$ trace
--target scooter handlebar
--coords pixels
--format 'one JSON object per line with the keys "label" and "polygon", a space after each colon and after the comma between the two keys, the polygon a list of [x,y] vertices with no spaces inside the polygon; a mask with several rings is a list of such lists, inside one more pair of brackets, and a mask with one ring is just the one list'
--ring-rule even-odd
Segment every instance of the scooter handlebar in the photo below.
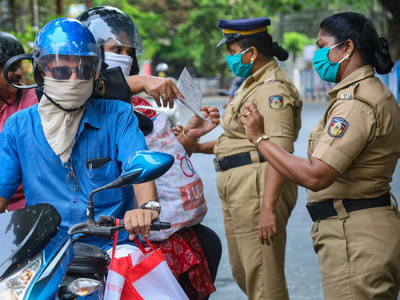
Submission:
{"label": "scooter handlebar", "polygon": [[[99,220],[94,227],[85,222],[82,222],[74,225],[68,232],[71,236],[78,234],[82,234],[82,236],[79,236],[76,240],[80,239],[84,237],[92,236],[96,236],[104,238],[112,238],[114,232],[118,231],[125,230],[125,225],[123,219],[119,220],[119,224],[120,225],[116,226],[116,218],[112,216],[99,216]],[[152,231],[158,231],[171,228],[171,223],[167,222],[162,222],[158,219],[151,222],[150,229]]]}
{"label": "scooter handlebar", "polygon": [[[171,228],[171,223],[169,222],[163,222],[158,219],[153,221],[152,221],[150,226],[150,230],[153,231],[158,231]],[[119,226],[125,226],[124,221],[125,220],[121,219],[119,221]]]}

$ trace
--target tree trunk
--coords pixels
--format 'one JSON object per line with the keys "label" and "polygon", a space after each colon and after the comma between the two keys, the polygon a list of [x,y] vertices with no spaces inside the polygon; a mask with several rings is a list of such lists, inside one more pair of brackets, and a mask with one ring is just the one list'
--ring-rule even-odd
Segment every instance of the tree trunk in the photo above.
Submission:
{"label": "tree trunk", "polygon": [[60,15],[58,16],[62,15],[62,0],[56,0],[56,15]]}
{"label": "tree trunk", "polygon": [[10,3],[10,10],[12,25],[13,31],[16,32],[18,31],[17,24],[17,15],[15,2],[14,0],[10,0],[9,5]]}
{"label": "tree trunk", "polygon": [[93,0],[86,0],[85,2],[87,9],[93,7]]}
{"label": "tree trunk", "polygon": [[388,19],[388,31],[387,38],[390,45],[389,49],[392,56],[392,60],[400,60],[400,40],[398,36],[400,29],[400,6],[398,0],[379,0],[383,8],[390,12],[391,16]]}

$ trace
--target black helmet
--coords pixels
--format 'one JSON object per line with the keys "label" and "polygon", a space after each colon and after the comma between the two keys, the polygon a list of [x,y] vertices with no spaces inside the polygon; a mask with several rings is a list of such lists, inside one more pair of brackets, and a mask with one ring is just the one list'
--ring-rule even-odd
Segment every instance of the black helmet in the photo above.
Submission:
{"label": "black helmet", "polygon": [[5,32],[0,32],[0,64],[4,64],[8,59],[12,57],[20,54],[24,54],[25,52],[21,44],[18,40],[17,38],[10,34]]}
{"label": "black helmet", "polygon": [[116,8],[109,6],[100,6],[91,8],[80,14],[77,18],[81,22],[88,27],[95,37],[98,45],[102,46],[106,44],[113,45],[120,45],[134,48],[136,52],[131,55],[133,59],[132,67],[130,75],[137,75],[139,72],[136,56],[143,53],[143,46],[141,37],[137,27],[132,19],[127,14]]}
{"label": "black helmet", "polygon": [[[16,56],[17,55],[24,54],[25,52],[21,44],[18,40],[17,38],[10,34],[5,32],[0,32],[0,64],[2,68],[6,62],[12,57]],[[22,95],[22,91],[18,90],[16,93],[16,98],[14,102],[14,104],[18,104],[21,99]],[[8,105],[12,105],[11,103],[7,102],[5,98],[0,93],[0,100],[6,104]]]}

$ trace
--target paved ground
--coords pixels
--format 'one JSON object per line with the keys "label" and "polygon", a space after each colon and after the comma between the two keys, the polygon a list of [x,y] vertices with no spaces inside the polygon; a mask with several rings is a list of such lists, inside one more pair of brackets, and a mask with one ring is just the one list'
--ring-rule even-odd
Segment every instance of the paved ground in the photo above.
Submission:
{"label": "paved ground", "polygon": [[[312,222],[305,208],[306,200],[306,190],[300,187],[297,205],[292,213],[288,226],[288,240],[286,252],[286,276],[291,300],[319,300],[323,298],[317,255],[313,251],[310,233]],[[191,159],[195,167],[199,172],[205,187],[205,194],[209,210],[204,223],[214,230],[222,240],[223,252],[216,283],[217,291],[211,296],[211,300],[243,300],[247,299],[245,294],[241,291],[233,280],[228,260],[227,248],[223,225],[223,217],[216,186],[215,173],[212,161],[214,156],[210,155],[195,154]],[[298,140],[295,145],[296,155],[306,157],[307,137],[324,113],[327,104],[308,104],[304,105],[302,116],[303,124]],[[220,97],[204,98],[203,105],[217,106],[222,112],[224,99]],[[392,184],[393,192],[400,201],[400,169],[398,166]],[[192,114],[185,107],[181,107],[181,121],[184,126]],[[202,138],[202,141],[216,139],[223,130],[219,127],[208,135]]]}

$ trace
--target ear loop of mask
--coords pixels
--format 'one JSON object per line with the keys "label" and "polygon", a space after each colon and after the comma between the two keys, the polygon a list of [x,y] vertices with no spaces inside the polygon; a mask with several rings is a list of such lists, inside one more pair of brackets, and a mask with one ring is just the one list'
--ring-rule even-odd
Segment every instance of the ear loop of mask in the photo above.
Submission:
{"label": "ear loop of mask", "polygon": [[[248,48],[239,54],[241,54],[242,55],[250,50],[251,48],[250,47]],[[253,56],[251,59],[251,62],[249,63],[253,64],[254,60]]]}
{"label": "ear loop of mask", "polygon": [[343,58],[343,59],[338,62],[339,64],[343,62],[345,60],[350,57],[351,53],[350,51],[350,53]]}
{"label": "ear loop of mask", "polygon": [[242,55],[250,50],[250,47],[240,53]]}
{"label": "ear loop of mask", "polygon": [[[342,42],[341,42],[330,47],[329,46],[329,50],[330,50],[346,42],[344,41]],[[347,55],[343,58],[343,59],[338,62],[339,64],[343,62],[345,60],[350,57],[351,53],[351,52]]]}

